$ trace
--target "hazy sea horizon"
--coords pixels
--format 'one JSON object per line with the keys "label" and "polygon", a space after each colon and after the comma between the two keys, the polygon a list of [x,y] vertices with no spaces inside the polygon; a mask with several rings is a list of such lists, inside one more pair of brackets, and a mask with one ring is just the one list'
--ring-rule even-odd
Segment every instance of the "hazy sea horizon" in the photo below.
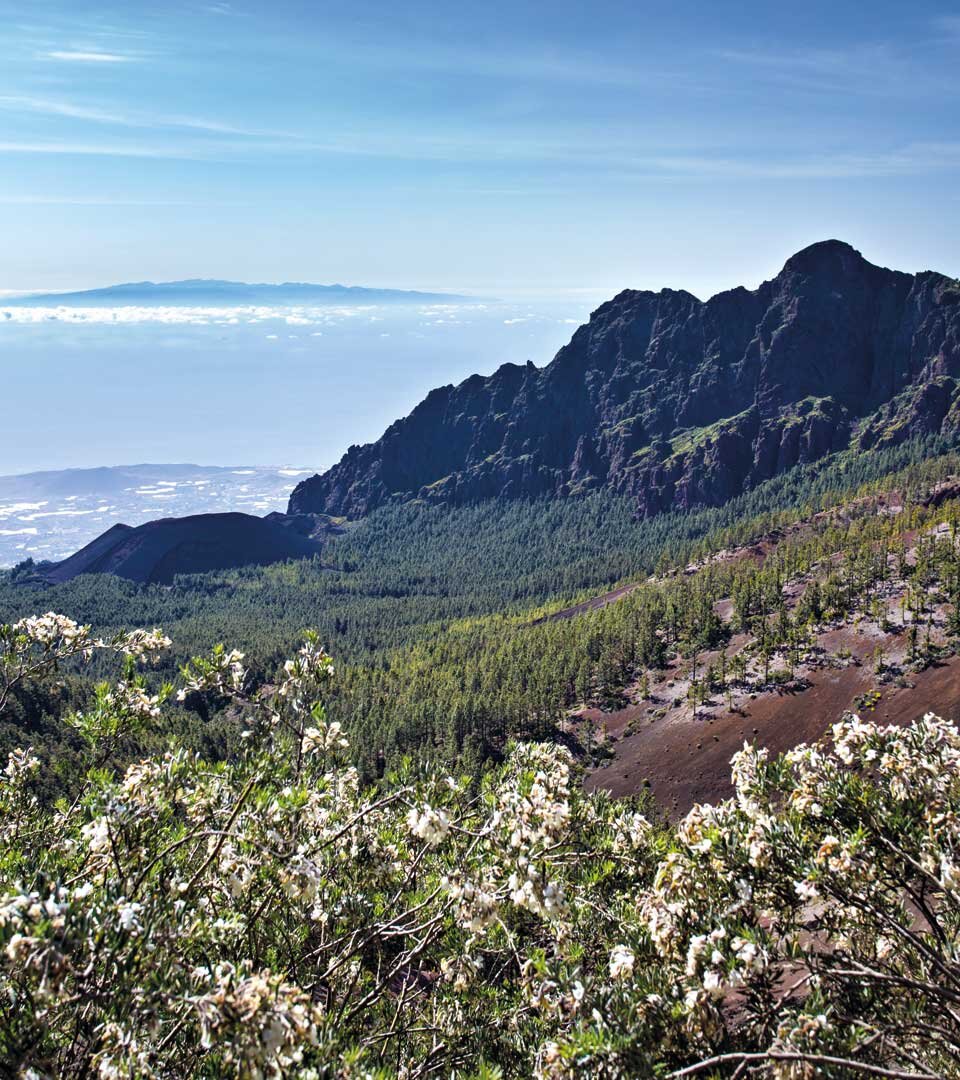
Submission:
{"label": "hazy sea horizon", "polygon": [[296,308],[4,308],[0,303],[0,349],[6,358],[8,400],[15,402],[0,455],[0,475],[137,462],[336,462],[349,445],[376,439],[392,421],[406,414],[434,387],[458,382],[474,373],[489,374],[505,362],[547,364],[598,302],[579,295],[558,299]]}

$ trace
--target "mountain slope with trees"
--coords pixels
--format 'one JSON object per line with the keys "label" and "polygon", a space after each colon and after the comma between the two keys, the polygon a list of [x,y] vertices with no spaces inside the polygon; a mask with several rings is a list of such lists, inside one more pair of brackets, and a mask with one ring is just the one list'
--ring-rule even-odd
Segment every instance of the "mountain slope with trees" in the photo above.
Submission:
{"label": "mountain slope with trees", "polygon": [[[155,675],[171,680],[190,654],[211,641],[229,641],[243,651],[252,677],[269,684],[305,627],[314,627],[338,658],[339,677],[327,706],[354,740],[355,763],[367,781],[412,752],[421,761],[453,762],[478,777],[512,736],[578,742],[584,754],[616,759],[596,780],[621,792],[650,780],[662,805],[686,805],[710,754],[690,756],[695,743],[705,736],[712,752],[719,725],[739,745],[739,731],[777,741],[794,730],[793,718],[810,712],[810,723],[828,723],[874,685],[868,675],[874,643],[867,643],[861,675],[844,699],[810,711],[817,690],[780,699],[775,674],[793,662],[808,616],[797,612],[791,592],[797,575],[842,558],[823,603],[839,620],[863,618],[861,594],[874,581],[858,561],[867,543],[898,544],[903,533],[953,520],[957,504],[931,503],[930,493],[960,471],[956,453],[936,454],[937,440],[913,442],[800,467],[719,508],[636,519],[630,499],[602,490],[577,499],[500,500],[461,508],[419,503],[381,508],[352,529],[326,539],[322,557],[176,577],[171,585],[141,584],[112,575],[88,574],[54,586],[0,578],[0,621],[57,609],[107,635],[131,624],[163,627],[176,643]],[[15,697],[0,728],[0,753],[29,731],[53,790],[74,753],[49,721],[68,700],[81,704],[90,696],[89,682],[66,672],[66,683],[51,700]],[[236,748],[232,717],[188,699],[176,713],[178,735],[228,755]],[[934,579],[943,594],[933,627],[919,625],[922,657],[930,631],[935,647],[953,645],[942,604],[955,604],[958,592],[950,553],[939,547]],[[679,738],[685,753],[669,757],[670,769],[692,784],[683,791],[646,768],[641,757],[663,734]],[[727,688],[737,697],[757,692],[747,711],[778,709],[761,722],[724,711]],[[725,559],[722,552],[753,550],[768,553],[759,572],[752,557]],[[727,681],[717,675],[723,661],[713,653],[729,645]],[[889,653],[903,653],[903,632],[884,646]],[[613,587],[622,598],[603,607],[602,598]],[[741,679],[734,657],[749,661]],[[886,513],[894,498],[901,513]],[[810,681],[833,676],[825,668]]]}

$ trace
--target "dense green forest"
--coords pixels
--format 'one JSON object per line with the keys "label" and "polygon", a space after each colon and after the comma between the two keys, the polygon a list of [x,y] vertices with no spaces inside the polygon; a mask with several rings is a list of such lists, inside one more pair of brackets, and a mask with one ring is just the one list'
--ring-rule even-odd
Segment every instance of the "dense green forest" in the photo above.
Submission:
{"label": "dense green forest", "polygon": [[[187,658],[219,640],[244,650],[253,681],[268,683],[308,626],[316,628],[341,670],[328,707],[352,734],[357,760],[368,779],[380,772],[386,760],[411,749],[476,768],[514,733],[543,737],[558,730],[572,705],[613,700],[628,680],[662,665],[668,654],[719,645],[725,633],[712,608],[719,597],[736,596],[746,619],[761,613],[763,647],[767,649],[767,617],[787,635],[778,583],[834,550],[860,551],[866,540],[890,542],[926,512],[921,505],[895,519],[848,511],[841,526],[829,518],[782,546],[765,568],[715,562],[689,578],[670,571],[810,518],[819,510],[894,487],[910,507],[937,479],[960,471],[957,455],[938,439],[802,466],[716,509],[637,520],[631,500],[602,492],[565,500],[535,500],[445,508],[414,503],[382,509],[330,542],[321,559],[176,579],[173,586],[143,586],[109,576],[90,576],[47,589],[23,584],[15,571],[0,583],[0,622],[53,609],[108,633],[129,625],[162,627],[175,644],[155,678],[170,678]],[[51,717],[88,696],[90,675],[67,674],[60,686],[17,697],[0,733],[4,750],[26,725],[41,748],[58,749],[56,768],[70,769],[69,747]],[[230,716],[188,699],[180,715],[180,736],[210,752],[221,752],[230,744]],[[652,573],[661,576],[617,603],[570,620],[549,620],[548,614],[619,583],[643,583]]]}

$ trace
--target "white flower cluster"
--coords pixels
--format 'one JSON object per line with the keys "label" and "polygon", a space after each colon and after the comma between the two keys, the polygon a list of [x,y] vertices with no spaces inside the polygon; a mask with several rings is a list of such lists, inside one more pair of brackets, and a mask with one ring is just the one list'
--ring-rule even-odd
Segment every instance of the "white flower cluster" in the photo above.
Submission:
{"label": "white flower cluster", "polygon": [[40,762],[33,752],[31,747],[15,749],[8,754],[8,760],[3,774],[9,782],[16,783],[39,770]]}
{"label": "white flower cluster", "polygon": [[209,659],[195,659],[182,670],[183,686],[176,692],[177,701],[184,701],[191,692],[213,691],[221,694],[238,693],[242,690],[246,679],[246,671],[243,665],[244,654],[236,649],[228,651],[218,646],[213,650]]}
{"label": "white flower cluster", "polygon": [[543,852],[563,841],[571,822],[570,757],[566,750],[537,744],[521,744],[515,748],[511,770],[506,781],[497,792],[497,806],[490,820],[489,831],[509,840],[503,855],[507,875],[506,888],[512,904],[547,919],[562,919],[567,907],[567,899],[562,884],[549,878],[549,865],[540,858]]}
{"label": "white flower cluster", "polygon": [[320,726],[312,725],[305,729],[303,737],[303,753],[325,752],[349,748],[349,742],[345,736],[341,725],[337,720]]}
{"label": "white flower cluster", "polygon": [[97,1058],[97,1075],[100,1080],[127,1080],[132,1076],[150,1076],[156,1074],[153,1060],[154,1056],[149,1047],[143,1046],[134,1032],[123,1027],[119,1024],[111,1021],[103,1025],[99,1032],[100,1049]]}
{"label": "white flower cluster", "polygon": [[645,848],[649,841],[653,830],[651,823],[645,815],[637,810],[627,814],[621,821],[623,832],[617,835],[618,848],[622,846],[620,840],[625,839],[627,849],[639,851]]}
{"label": "white flower cluster", "polygon": [[176,790],[180,778],[188,773],[191,764],[195,762],[195,757],[183,749],[168,751],[158,758],[138,762],[128,766],[121,782],[121,790],[125,799],[142,807],[156,807],[161,792],[170,787]]}
{"label": "white flower cluster", "polygon": [[305,850],[305,846],[301,845],[299,850],[288,858],[280,874],[280,882],[282,890],[287,896],[307,904],[312,904],[324,879],[325,871],[323,866],[310,859]]}
{"label": "white flower cluster", "polygon": [[114,709],[118,714],[131,717],[143,721],[149,721],[158,718],[160,714],[161,699],[159,695],[151,695],[139,684],[122,680],[108,692],[105,703],[108,709]]}
{"label": "white flower cluster", "polygon": [[407,815],[407,823],[410,830],[414,835],[432,847],[439,845],[446,837],[449,831],[450,823],[447,814],[441,810],[435,810],[427,804],[419,808],[411,807]]}
{"label": "white flower cluster", "polygon": [[[821,1047],[824,1039],[833,1029],[826,1013],[813,1014],[803,1011],[799,1015],[780,1022],[771,1049],[782,1054],[801,1054],[805,1051],[815,1051]],[[801,1060],[774,1061],[770,1074],[777,1080],[811,1080],[817,1074],[811,1062]]]}
{"label": "white flower cluster", "polygon": [[633,950],[625,945],[617,945],[611,952],[608,967],[610,977],[615,980],[628,979],[633,975],[636,958]]}
{"label": "white flower cluster", "polygon": [[521,869],[513,871],[508,880],[508,888],[511,901],[519,908],[524,908],[543,918],[555,918],[563,914],[566,908],[566,897],[562,885],[545,879],[540,870],[531,862],[522,856],[518,861]]}
{"label": "white flower cluster", "polygon": [[4,952],[7,961],[16,969],[34,971],[39,979],[35,992],[40,1000],[51,1002],[64,994],[61,978],[67,964],[60,940],[64,932],[70,900],[67,890],[61,886],[43,897],[38,891],[17,890],[0,898],[0,930],[7,939]]}
{"label": "white flower cluster", "polygon": [[551,752],[549,748],[534,744],[525,744],[517,749],[517,766],[527,766],[527,775],[518,776],[519,783],[502,791],[500,800],[499,823],[510,825],[509,840],[511,847],[518,849],[544,845],[563,833],[570,820],[570,758],[566,752]]}
{"label": "white flower cluster", "polygon": [[116,904],[117,923],[121,930],[136,935],[143,929],[140,919],[143,908],[143,904],[135,901],[128,901],[125,897],[121,897]]}
{"label": "white flower cluster", "polygon": [[89,641],[90,627],[81,625],[68,617],[54,612],[48,612],[42,615],[24,618],[13,625],[14,631],[23,635],[32,642],[52,651],[71,647],[78,643],[85,643]]}
{"label": "white flower cluster", "polygon": [[[724,1021],[718,1003],[744,986],[769,987],[786,976],[811,917],[830,925],[830,948],[816,955],[817,979],[831,977],[831,957],[866,943],[870,963],[891,963],[897,949],[889,929],[899,920],[910,933],[916,918],[906,905],[908,890],[892,883],[914,872],[926,875],[921,889],[937,886],[947,893],[960,889],[960,822],[953,809],[960,800],[960,739],[955,728],[930,714],[910,727],[879,727],[849,715],[832,728],[832,745],[797,747],[776,764],[768,761],[765,752],[747,746],[732,759],[735,798],[718,806],[696,806],[677,828],[677,847],[661,862],[652,888],[640,904],[653,944],[678,973],[691,1036],[707,1039]],[[823,1033],[819,1014],[804,1018],[794,1033]],[[862,785],[870,784],[876,803],[864,817]],[[913,862],[903,860],[900,844],[916,851]]]}
{"label": "white flower cluster", "polygon": [[295,657],[286,661],[283,667],[283,674],[276,692],[282,697],[295,697],[307,692],[312,692],[318,683],[322,683],[332,678],[334,671],[333,661],[314,635],[310,635]]}
{"label": "white flower cluster", "polygon": [[687,951],[685,974],[689,977],[696,979],[699,985],[687,993],[687,1005],[693,1007],[698,1001],[701,990],[716,999],[722,998],[727,991],[744,985],[754,976],[765,972],[768,962],[767,950],[752,940],[738,936],[730,940],[726,928],[721,925],[707,934],[694,935],[691,939]]}
{"label": "white flower cluster", "polygon": [[278,1080],[289,1075],[302,1062],[306,1051],[317,1042],[317,1027],[322,1014],[303,991],[268,971],[251,971],[228,964],[219,964],[211,974],[201,969],[194,973],[196,982],[212,981],[212,987],[191,1000],[201,1019],[201,1044],[206,1050],[216,1045],[223,1048],[223,1061],[241,1075]]}
{"label": "white flower cluster", "polygon": [[[254,860],[238,850],[235,844],[228,840],[219,848],[218,857],[219,883],[232,899],[237,899],[246,893],[254,878],[256,864]],[[287,895],[295,895],[288,887],[286,879],[281,879],[281,885]]]}
{"label": "white flower cluster", "polygon": [[458,922],[473,934],[479,934],[497,921],[500,905],[497,886],[489,882],[479,885],[456,876],[444,876],[440,883],[447,893],[458,905]]}
{"label": "white flower cluster", "polygon": [[[5,701],[10,687],[28,678],[45,678],[54,673],[62,662],[69,660],[89,661],[96,650],[121,654],[131,660],[155,659],[158,653],[170,646],[171,642],[160,629],[121,632],[108,640],[92,636],[89,626],[79,624],[70,617],[51,611],[41,615],[24,618],[11,625],[0,625],[0,707]],[[147,718],[155,715],[145,697],[140,697],[135,688],[139,684],[135,680],[119,688],[117,693],[127,692],[129,699],[128,718],[138,712]],[[99,700],[100,711],[110,710],[112,702]],[[95,736],[94,725],[87,728],[85,734]]]}
{"label": "white flower cluster", "polygon": [[445,981],[451,983],[454,991],[461,993],[468,989],[474,982],[483,969],[483,964],[481,960],[467,953],[466,955],[442,958],[440,962],[441,975]]}
{"label": "white flower cluster", "polygon": [[80,832],[90,852],[95,855],[109,852],[111,845],[110,825],[106,816],[99,816],[82,827]]}
{"label": "white flower cluster", "polygon": [[[342,759],[343,732],[326,718],[318,690],[330,660],[312,637],[272,693],[247,688],[240,654],[223,649],[189,667],[187,684],[233,692],[233,706],[264,739],[223,762],[175,749],[116,774],[90,773],[76,796],[49,809],[26,798],[17,781],[38,768],[30,750],[12,754],[0,779],[0,995],[5,1015],[25,1032],[23,1070],[46,1076],[54,1053],[65,1075],[135,1076],[364,1077],[395,1069],[400,1076],[455,1075],[493,1059],[513,1074],[551,1077],[670,1075],[736,1047],[783,1052],[784,1060],[756,1061],[758,1074],[806,1080],[816,1072],[795,1057],[808,1051],[872,1061],[949,1076],[953,1057],[928,1049],[946,1031],[960,1049],[960,1023],[952,1015],[960,908],[960,742],[954,729],[931,716],[908,728],[879,728],[847,717],[828,741],[775,760],[748,746],[734,758],[735,798],[693,809],[675,830],[653,824],[633,804],[583,792],[566,749],[521,743],[477,785],[418,770],[368,788]],[[126,713],[153,718],[162,703],[126,663],[121,684],[97,688],[98,731],[118,730]],[[851,1001],[865,1014],[849,1023]]]}
{"label": "white flower cluster", "polygon": [[153,658],[159,653],[169,648],[172,644],[171,639],[164,634],[162,630],[155,628],[149,631],[138,629],[127,633],[119,639],[116,646],[119,651],[135,658]]}

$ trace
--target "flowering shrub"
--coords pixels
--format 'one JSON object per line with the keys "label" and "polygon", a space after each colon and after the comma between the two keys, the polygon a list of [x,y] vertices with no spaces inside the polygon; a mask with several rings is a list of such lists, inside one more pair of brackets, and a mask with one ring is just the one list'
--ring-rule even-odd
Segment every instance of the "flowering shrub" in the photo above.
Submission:
{"label": "flowering shrub", "polygon": [[829,744],[801,747],[772,762],[762,750],[746,747],[732,761],[736,798],[717,807],[695,807],[679,827],[676,846],[661,866],[642,907],[649,934],[683,1001],[666,1007],[683,1018],[690,1045],[708,1059],[740,1047],[743,1062],[758,1048],[766,1052],[773,1076],[820,1076],[832,1060],[838,1075],[866,1073],[901,1076],[957,1075],[960,1058],[960,966],[957,954],[960,913],[958,806],[960,802],[960,739],[954,727],[929,714],[910,728],[879,727],[850,716],[834,726]]}
{"label": "flowering shrub", "polygon": [[515,744],[480,786],[411,764],[367,789],[345,758],[346,736],[326,718],[322,700],[334,666],[313,634],[268,687],[252,687],[240,654],[220,647],[183,669],[180,691],[228,698],[243,724],[242,752],[227,762],[210,762],[178,748],[113,775],[102,770],[104,744],[156,719],[174,688],[152,686],[143,666],[168,643],[159,630],[102,640],[58,615],[0,628],[0,703],[19,681],[52,677],[63,664],[103,650],[121,655],[120,680],[97,689],[90,707],[66,718],[90,743],[91,767],[84,783],[50,810],[31,797],[39,762],[28,748],[11,754],[0,783],[0,1074],[27,1077],[113,1077],[740,1076],[956,1076],[960,1059],[960,964],[956,961],[960,891],[960,741],[954,728],[931,716],[905,729],[882,729],[850,717],[823,746],[802,747],[776,762],[748,747],[734,760],[735,799],[694,809],[674,832],[650,822],[637,805],[582,793],[573,760],[563,747]]}

